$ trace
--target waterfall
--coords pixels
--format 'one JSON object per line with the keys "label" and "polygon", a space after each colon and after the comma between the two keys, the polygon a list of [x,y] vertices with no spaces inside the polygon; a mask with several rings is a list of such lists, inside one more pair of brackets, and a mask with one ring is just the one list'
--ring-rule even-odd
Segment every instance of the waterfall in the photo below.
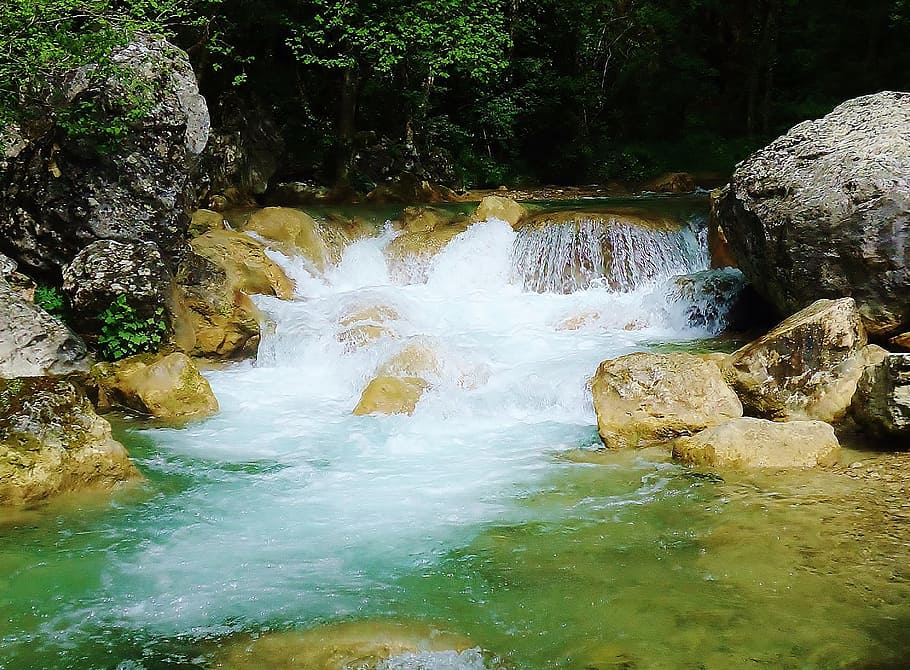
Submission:
{"label": "waterfall", "polygon": [[567,220],[564,215],[554,222],[544,218],[534,225],[522,227],[514,244],[513,274],[527,290],[539,292],[571,293],[597,286],[603,286],[614,292],[630,292],[655,279],[690,273],[707,266],[706,250],[700,230],[704,228],[704,220],[700,218],[674,228],[652,227],[631,223],[622,216],[579,214]]}

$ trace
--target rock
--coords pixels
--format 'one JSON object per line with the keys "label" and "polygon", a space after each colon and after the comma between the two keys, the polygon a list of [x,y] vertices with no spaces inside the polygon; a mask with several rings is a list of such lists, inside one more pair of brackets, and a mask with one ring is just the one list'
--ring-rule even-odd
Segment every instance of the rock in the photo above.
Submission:
{"label": "rock", "polygon": [[229,277],[226,270],[207,258],[190,253],[178,269],[178,287],[181,305],[192,334],[192,339],[181,347],[192,356],[222,358],[243,358],[255,356],[260,340],[260,324],[264,317],[246,293],[239,288],[236,275]]}
{"label": "rock", "polygon": [[[896,437],[905,439],[910,436],[910,354],[889,354],[879,364],[865,368],[857,386],[857,392],[854,398],[853,413],[858,422],[866,427],[876,436],[881,438]],[[908,444],[902,443],[898,448],[906,448]]]}
{"label": "rock", "polygon": [[4,280],[0,279],[0,350],[0,377],[35,377],[88,371],[91,361],[84,342],[60,321],[24,298]]}
{"label": "rock", "polygon": [[657,177],[647,182],[642,188],[643,191],[648,191],[662,193],[687,193],[695,191],[697,187],[696,177],[691,174],[683,172],[670,172]]}
{"label": "rock", "polygon": [[280,207],[267,207],[253,213],[244,226],[244,231],[253,232],[263,237],[268,245],[289,256],[302,256],[310,262],[318,272],[324,272],[330,261],[330,253],[320,233],[318,225],[312,217],[299,210]]}
{"label": "rock", "polygon": [[739,164],[718,202],[717,216],[741,269],[760,294],[784,314],[792,314],[818,298],[854,297],[867,331],[878,338],[898,332],[910,319],[910,247],[905,243],[910,235],[910,137],[905,130],[910,124],[910,93],[884,92],[847,101],[821,120],[804,122]]}
{"label": "rock", "polygon": [[365,196],[367,201],[379,204],[388,203],[402,203],[407,204],[453,202],[458,200],[457,194],[446,187],[431,183],[412,174],[405,173],[378,186]]}
{"label": "rock", "polygon": [[326,187],[311,183],[303,182],[284,182],[276,185],[272,191],[268,194],[267,203],[272,206],[291,207],[298,207],[327,202],[332,199],[330,190]]}
{"label": "rock", "polygon": [[0,379],[0,505],[21,505],[37,502],[61,493],[96,487],[111,487],[116,483],[140,476],[122,445],[113,439],[109,423],[96,415],[88,399],[69,381],[39,377]]}
{"label": "rock", "polygon": [[225,272],[228,286],[232,289],[241,291],[248,294],[257,294],[272,295],[282,299],[292,299],[294,291],[294,285],[279,265],[266,255],[263,244],[245,234],[224,230],[214,230],[193,239],[190,244],[194,253],[208,259]]}
{"label": "rock", "polygon": [[198,236],[214,230],[225,230],[225,220],[221,213],[206,209],[200,209],[192,214],[189,230],[190,235],[194,236]]}
{"label": "rock", "polygon": [[399,313],[393,306],[385,304],[380,303],[376,304],[356,306],[344,313],[339,321],[342,326],[349,327],[356,324],[365,323],[380,325],[385,324],[390,321],[395,321],[401,318]]}
{"label": "rock", "polygon": [[336,264],[341,262],[345,250],[352,244],[362,239],[374,237],[380,232],[370,221],[365,218],[357,216],[347,216],[338,212],[326,212],[325,221],[320,227],[320,233],[327,248],[331,262]]}
{"label": "rock", "polygon": [[840,446],[832,426],[822,421],[793,421],[783,423],[748,417],[732,419],[716,426],[710,427],[692,437],[685,437],[674,441],[672,456],[688,464],[722,467],[739,467],[804,468],[832,465],[836,460]]}
{"label": "rock", "polygon": [[169,258],[183,250],[194,192],[190,177],[191,166],[205,146],[209,128],[208,111],[185,52],[157,38],[143,37],[116,53],[113,60],[129,74],[113,77],[89,89],[89,78],[74,73],[71,86],[57,92],[71,104],[92,104],[101,109],[118,109],[130,94],[124,81],[153,85],[156,94],[149,111],[139,118],[130,119],[115,144],[99,149],[97,137],[69,135],[60,127],[45,128],[38,137],[13,130],[19,141],[7,141],[0,156],[0,247],[34,274],[54,276],[91,242],[110,239],[125,242],[154,242]]}
{"label": "rock", "polygon": [[434,208],[422,207],[406,207],[402,212],[398,220],[400,227],[407,232],[429,232],[446,225],[451,221],[452,217],[446,213]]}
{"label": "rock", "polygon": [[123,243],[111,240],[101,240],[88,245],[63,270],[63,291],[69,302],[77,327],[88,333],[99,333],[101,326],[97,317],[120,296],[126,296],[128,304],[135,309],[139,319],[155,318],[164,315],[168,324],[173,321],[174,303],[174,289],[173,278],[156,245],[151,242],[137,242]]}
{"label": "rock", "polygon": [[718,204],[723,191],[719,189],[711,191],[710,200],[710,212],[708,226],[708,245],[711,269],[717,269],[727,267],[737,268],[738,264],[718,218]]}
{"label": "rock", "polygon": [[466,230],[468,226],[464,224],[451,224],[431,231],[407,233],[401,235],[392,240],[385,248],[384,253],[393,278],[397,281],[408,281],[413,282],[426,281],[428,270],[434,258],[458,235]]}
{"label": "rock", "polygon": [[443,364],[436,351],[422,338],[415,338],[404,346],[399,352],[382,363],[379,367],[377,372],[378,376],[410,378],[420,378],[424,380],[441,377]]}
{"label": "rock", "polygon": [[99,363],[92,368],[91,375],[99,390],[98,407],[119,406],[161,419],[186,421],[205,418],[219,412],[219,406],[207,380],[202,376],[194,363],[184,353],[172,353],[164,356],[146,355],[133,356],[114,363]]}
{"label": "rock", "polygon": [[379,375],[372,380],[364,390],[358,404],[353,411],[353,415],[382,414],[403,414],[412,415],[423,393],[428,386],[427,380],[417,377],[403,377],[383,375]]}
{"label": "rock", "polygon": [[890,339],[889,342],[894,346],[899,349],[910,350],[910,333],[903,333]]}
{"label": "rock", "polygon": [[846,298],[838,300],[820,300],[782,322],[765,335],[735,352],[730,358],[724,370],[725,377],[740,397],[746,412],[763,418],[780,420],[817,419],[830,422],[839,420],[847,410],[864,366],[874,359],[879,348],[866,348],[866,334],[853,299]]}
{"label": "rock", "polygon": [[423,668],[428,667],[486,667],[482,660],[469,665],[443,661],[426,665],[418,661],[407,665],[385,666],[383,662],[393,657],[409,654],[470,650],[474,645],[467,638],[436,629],[426,624],[389,621],[363,621],[328,625],[305,631],[293,631],[264,634],[253,639],[245,639],[225,646],[216,652],[212,667],[224,670],[258,670],[262,668],[273,670],[346,670],[356,668],[360,670],[377,670],[381,667]]}
{"label": "rock", "polygon": [[728,317],[736,308],[745,285],[744,276],[737,270],[731,268],[720,270],[708,270],[676,277],[668,293],[668,300],[686,305],[686,326],[701,328],[716,334],[726,329],[729,323]]}
{"label": "rock", "polygon": [[527,209],[513,200],[501,196],[491,195],[483,198],[478,206],[470,217],[470,222],[483,222],[494,218],[504,221],[514,228],[518,227],[522,220],[528,213]]}
{"label": "rock", "polygon": [[398,336],[396,332],[384,326],[372,324],[358,324],[342,330],[337,336],[338,341],[342,343],[347,351],[353,351],[368,345],[382,338],[397,338]]}
{"label": "rock", "polygon": [[734,392],[725,383],[717,366],[686,353],[660,354],[636,353],[601,363],[591,383],[599,432],[605,445],[609,448],[650,446],[683,435],[688,435],[742,414],[742,407]]}
{"label": "rock", "polygon": [[252,196],[266,194],[271,179],[278,169],[285,146],[283,137],[267,106],[256,100],[244,99],[235,94],[229,94],[217,102],[212,116],[214,121],[208,143],[195,171],[197,185],[204,196],[210,199],[219,194],[234,203],[251,201]]}

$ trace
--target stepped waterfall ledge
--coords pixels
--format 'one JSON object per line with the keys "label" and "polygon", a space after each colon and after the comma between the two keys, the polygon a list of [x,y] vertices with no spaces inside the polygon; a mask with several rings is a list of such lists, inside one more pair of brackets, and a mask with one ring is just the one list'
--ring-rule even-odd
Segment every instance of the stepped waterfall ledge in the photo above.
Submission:
{"label": "stepped waterfall ledge", "polygon": [[[1,667],[226,668],[442,670],[731,667],[730,653],[780,668],[825,667],[882,656],[906,639],[910,549],[894,535],[895,482],[861,467],[710,472],[673,462],[664,423],[681,405],[665,408],[664,382],[716,414],[677,422],[674,437],[742,418],[742,406],[722,375],[728,352],[744,342],[721,333],[742,306],[744,281],[737,269],[709,269],[706,202],[697,198],[681,209],[659,200],[636,202],[636,212],[598,201],[579,211],[548,205],[517,220],[452,218],[417,231],[366,211],[373,221],[341,230],[331,218],[275,209],[236,213],[228,232],[219,217],[192,242],[215,260],[238,249],[231,282],[261,277],[251,311],[261,317],[258,357],[203,371],[217,402],[197,421],[172,425],[121,418],[114,425],[146,479],[115,493],[111,505],[75,498],[34,517],[28,509],[0,518]],[[649,440],[631,423],[616,429],[631,449],[603,449],[592,399],[592,376],[609,358],[621,414],[651,411]],[[859,557],[836,536],[862,535],[876,557]],[[646,401],[622,395],[635,384],[655,394]],[[665,360],[682,381],[654,377]],[[861,606],[870,593],[880,604],[872,611]]]}

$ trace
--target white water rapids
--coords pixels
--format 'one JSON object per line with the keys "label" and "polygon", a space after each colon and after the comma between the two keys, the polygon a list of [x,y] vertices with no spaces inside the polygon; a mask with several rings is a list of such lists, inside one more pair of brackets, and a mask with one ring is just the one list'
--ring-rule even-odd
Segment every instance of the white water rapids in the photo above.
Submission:
{"label": "white water rapids", "polygon": [[[484,524],[520,519],[528,514],[515,502],[536,489],[559,451],[596,444],[595,419],[586,383],[600,361],[662,343],[708,336],[703,320],[689,323],[713,299],[679,290],[671,275],[705,269],[708,261],[702,238],[693,227],[651,240],[647,267],[631,291],[618,291],[602,281],[568,294],[527,291],[521,278],[535,260],[508,224],[494,220],[469,227],[432,260],[426,283],[396,284],[391,279],[382,250],[395,233],[359,241],[347,248],[341,263],[319,278],[300,261],[277,256],[297,283],[297,300],[256,299],[274,324],[265,329],[258,360],[207,374],[222,408],[217,417],[186,428],[148,431],[163,453],[148,467],[162,471],[192,467],[201,480],[155,509],[157,531],[132,550],[114,558],[105,588],[114,619],[165,635],[209,634],[278,621],[301,623],[383,612],[383,603],[400,599],[395,579],[433,564],[453,548],[466,544]],[[354,416],[350,413],[381,362],[401,349],[412,337],[430,343],[444,364],[412,415]],[[383,325],[398,334],[349,352],[338,339],[341,318],[353,309],[380,304],[394,308],[399,317]],[[661,238],[672,246],[672,262],[662,269],[654,266]]]}

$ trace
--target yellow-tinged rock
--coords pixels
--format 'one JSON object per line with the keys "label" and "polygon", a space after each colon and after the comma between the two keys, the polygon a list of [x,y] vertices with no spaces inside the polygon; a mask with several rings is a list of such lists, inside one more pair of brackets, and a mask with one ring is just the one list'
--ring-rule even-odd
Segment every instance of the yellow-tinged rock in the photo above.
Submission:
{"label": "yellow-tinged rock", "polygon": [[213,230],[225,230],[225,221],[224,217],[221,213],[206,209],[200,209],[193,213],[189,228],[190,235],[197,236]]}
{"label": "yellow-tinged rock", "polygon": [[212,667],[222,670],[357,670],[373,670],[390,658],[410,653],[450,651],[462,652],[475,646],[466,637],[445,632],[422,623],[369,621],[329,625],[305,631],[294,631],[264,634],[253,639],[247,639],[225,646],[217,652]]}
{"label": "yellow-tinged rock", "polygon": [[600,320],[601,315],[598,311],[587,311],[567,317],[556,324],[555,328],[562,331],[569,330],[576,330],[596,324]]}
{"label": "yellow-tinged rock", "polygon": [[348,328],[338,333],[337,338],[344,345],[347,350],[351,351],[365,346],[382,338],[397,338],[398,334],[386,327],[380,325],[370,324],[360,324]]}
{"label": "yellow-tinged rock", "polygon": [[676,437],[692,434],[705,428],[742,415],[742,405],[731,388],[725,382],[717,365],[686,353],[661,354],[635,353],[601,363],[592,381],[592,391],[599,432],[607,448],[642,447],[666,442]]}
{"label": "yellow-tinged rock", "polygon": [[41,501],[55,495],[84,489],[109,488],[120,482],[141,476],[123,446],[112,437],[110,424],[96,414],[90,402],[71,382],[56,378],[23,377],[0,380],[0,506],[17,506]]}
{"label": "yellow-tinged rock", "polygon": [[405,233],[397,237],[388,244],[384,250],[385,256],[393,277],[397,280],[421,281],[426,279],[426,274],[433,259],[437,255],[458,235],[468,229],[468,225],[464,223],[454,223],[430,231]]}
{"label": "yellow-tinged rock", "polygon": [[507,222],[512,228],[517,228],[522,220],[528,213],[527,209],[513,200],[501,196],[491,195],[483,198],[478,206],[470,217],[470,222],[483,222],[494,218]]}
{"label": "yellow-tinged rock", "polygon": [[116,405],[147,414],[160,419],[185,421],[205,418],[218,412],[219,406],[207,380],[203,377],[191,359],[182,353],[173,353],[159,358],[154,355],[143,355],[135,356],[112,363],[98,363],[92,369],[92,376],[99,388],[99,406]]}
{"label": "yellow-tinged rock", "polygon": [[407,207],[403,211],[399,218],[399,222],[402,229],[408,232],[428,232],[444,226],[450,223],[452,216],[437,209],[425,207]]}
{"label": "yellow-tinged rock", "polygon": [[413,414],[417,404],[428,386],[427,382],[423,379],[418,377],[401,377],[380,375],[373,379],[364,390],[358,404],[352,412],[356,415],[379,414]]}
{"label": "yellow-tinged rock", "polygon": [[267,207],[253,213],[244,225],[244,230],[256,233],[266,239],[269,245],[289,256],[302,256],[310,261],[319,272],[324,272],[330,262],[330,251],[320,233],[319,226],[313,218],[304,212],[296,209],[281,207]]}
{"label": "yellow-tinged rock", "polygon": [[771,468],[804,468],[830,465],[836,462],[839,444],[832,425],[819,421],[801,421],[779,422],[747,417],[740,417],[709,428],[691,437],[680,438],[674,442],[673,457],[690,464],[722,467]]}
{"label": "yellow-tinged rock", "polygon": [[264,246],[259,242],[244,234],[225,230],[214,230],[193,239],[189,242],[195,253],[211,261],[225,272],[227,285],[230,289],[243,291],[248,294],[260,294],[273,295],[282,299],[292,299],[294,291],[294,283],[275,262],[265,254]]}
{"label": "yellow-tinged rock", "polygon": [[421,340],[408,342],[403,349],[380,365],[377,372],[379,376],[414,377],[425,379],[429,377],[440,377],[442,364],[437,354],[429,344]]}
{"label": "yellow-tinged rock", "polygon": [[649,181],[643,186],[643,190],[664,193],[685,193],[695,191],[697,187],[697,182],[695,176],[691,174],[682,172],[674,172],[661,175]]}
{"label": "yellow-tinged rock", "polygon": [[397,310],[392,305],[380,304],[357,306],[344,314],[340,320],[340,325],[348,327],[361,323],[383,324],[392,321],[398,320],[400,316]]}

